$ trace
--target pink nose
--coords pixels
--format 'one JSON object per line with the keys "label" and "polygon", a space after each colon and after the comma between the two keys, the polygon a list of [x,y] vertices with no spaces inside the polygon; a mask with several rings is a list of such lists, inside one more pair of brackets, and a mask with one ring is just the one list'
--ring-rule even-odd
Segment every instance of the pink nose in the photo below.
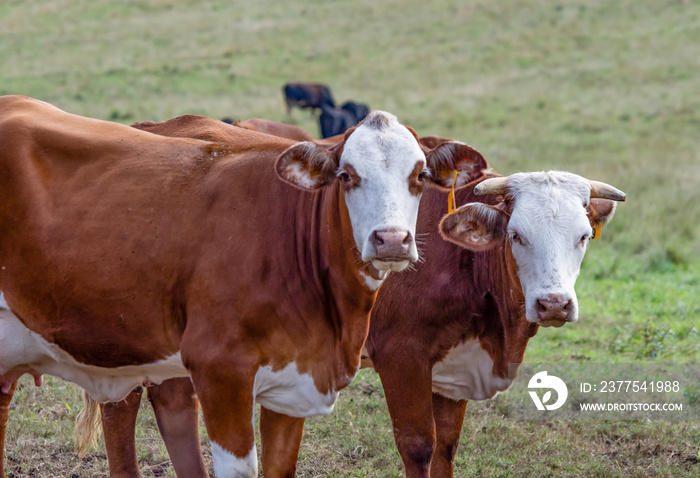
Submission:
{"label": "pink nose", "polygon": [[568,320],[571,312],[571,306],[572,302],[569,298],[554,294],[550,294],[537,300],[536,305],[538,318],[542,321],[557,320]]}
{"label": "pink nose", "polygon": [[371,237],[371,240],[375,248],[377,258],[384,259],[404,259],[408,257],[411,243],[412,243],[412,237],[409,231],[402,231],[394,229],[379,231],[374,231]]}

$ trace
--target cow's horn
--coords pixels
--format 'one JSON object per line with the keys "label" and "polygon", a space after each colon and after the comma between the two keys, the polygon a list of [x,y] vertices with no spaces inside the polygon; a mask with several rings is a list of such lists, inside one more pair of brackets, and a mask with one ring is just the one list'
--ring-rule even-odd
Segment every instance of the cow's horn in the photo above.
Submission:
{"label": "cow's horn", "polygon": [[487,179],[478,184],[474,189],[474,193],[477,195],[498,194],[505,194],[506,190],[506,184],[508,180],[508,177],[497,177]]}
{"label": "cow's horn", "polygon": [[589,181],[591,187],[591,191],[590,198],[596,198],[609,199],[615,201],[625,201],[626,197],[625,193],[610,185],[602,182],[590,180]]}

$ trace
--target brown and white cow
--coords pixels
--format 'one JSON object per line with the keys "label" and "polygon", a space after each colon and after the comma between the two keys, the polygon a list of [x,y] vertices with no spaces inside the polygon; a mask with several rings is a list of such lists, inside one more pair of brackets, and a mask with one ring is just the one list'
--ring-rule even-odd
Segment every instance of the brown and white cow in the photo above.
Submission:
{"label": "brown and white cow", "polygon": [[465,204],[442,219],[446,209],[446,194],[435,190],[426,191],[422,200],[417,232],[427,236],[421,249],[423,259],[412,272],[389,276],[380,289],[372,314],[366,349],[382,381],[393,425],[396,442],[404,463],[407,477],[451,477],[467,401],[488,399],[510,387],[508,364],[522,362],[527,342],[541,326],[561,326],[579,318],[574,284],[594,227],[598,228],[612,218],[616,201],[625,200],[625,195],[613,187],[564,172],[543,173],[519,173],[508,177],[484,178],[456,191],[457,204]]}
{"label": "brown and white cow", "polygon": [[235,141],[223,143],[159,136],[122,125],[68,114],[48,104],[25,97],[1,97],[0,102],[0,320],[0,408],[8,405],[19,375],[48,373],[77,383],[99,402],[120,401],[137,386],[189,375],[200,400],[209,437],[217,476],[258,476],[252,420],[255,401],[267,409],[264,429],[272,444],[286,439],[287,417],[303,424],[303,417],[330,412],[338,393],[356,374],[377,288],[389,270],[400,270],[418,259],[414,238],[418,204],[430,167],[435,181],[447,185],[455,167],[471,178],[474,152],[465,145],[450,145],[425,156],[413,134],[388,113],[374,112],[336,147],[294,142],[236,128]]}
{"label": "brown and white cow", "polygon": [[[625,200],[624,194],[612,187],[568,173],[519,173],[507,178],[485,176],[456,191],[457,201],[464,206],[440,220],[446,212],[447,194],[433,189],[424,192],[416,231],[425,236],[422,247],[423,261],[416,265],[414,271],[391,275],[384,281],[373,309],[367,350],[382,380],[394,427],[395,438],[409,477],[452,477],[452,461],[458,445],[467,400],[484,400],[509,387],[508,364],[522,362],[527,343],[540,326],[560,326],[578,318],[574,285],[580,264],[593,231],[612,218],[616,201]],[[182,381],[169,391],[169,398],[192,395],[188,384]],[[261,424],[263,451],[271,434]],[[164,440],[182,445],[181,435],[171,434]],[[196,437],[196,427],[191,427],[190,436]],[[133,437],[133,427],[124,432]],[[127,454],[123,449],[114,454]]]}

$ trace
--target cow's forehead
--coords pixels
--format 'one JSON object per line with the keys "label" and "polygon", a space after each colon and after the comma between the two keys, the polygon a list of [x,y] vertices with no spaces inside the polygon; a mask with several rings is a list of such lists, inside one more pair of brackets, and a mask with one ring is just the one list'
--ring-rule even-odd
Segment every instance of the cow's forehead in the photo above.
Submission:
{"label": "cow's forehead", "polygon": [[560,171],[550,171],[548,172],[518,173],[509,176],[507,185],[509,194],[516,202],[526,199],[549,198],[555,202],[561,201],[565,202],[580,199],[582,205],[587,205],[590,197],[590,184],[587,179],[572,173]]}
{"label": "cow's forehead", "polygon": [[416,161],[425,160],[425,156],[416,139],[405,126],[401,125],[393,114],[380,111],[373,111],[362,124],[355,129],[346,141],[340,161],[341,168],[345,163],[350,163],[359,172],[365,168],[372,170],[380,166],[389,169],[400,168],[404,166],[410,170],[415,166]]}
{"label": "cow's forehead", "polygon": [[551,228],[561,231],[570,230],[572,234],[579,234],[578,228],[583,227],[587,224],[585,209],[589,202],[590,190],[590,184],[586,179],[571,173],[561,172],[548,172],[546,173],[518,173],[510,176],[508,182],[508,191],[514,202],[510,225],[523,232],[529,229],[533,232]]}

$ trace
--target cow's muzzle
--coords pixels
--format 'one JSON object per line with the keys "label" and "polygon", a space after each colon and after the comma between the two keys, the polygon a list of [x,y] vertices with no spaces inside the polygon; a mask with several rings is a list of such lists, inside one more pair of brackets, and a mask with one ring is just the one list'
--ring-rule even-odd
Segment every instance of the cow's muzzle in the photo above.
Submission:
{"label": "cow's muzzle", "polygon": [[577,321],[577,312],[573,300],[569,297],[556,294],[549,294],[538,299],[535,304],[538,322],[538,325],[545,327],[553,326],[560,327],[564,325],[568,322]]}
{"label": "cow's muzzle", "polygon": [[370,259],[375,268],[382,270],[392,270],[396,271],[404,269],[409,263],[416,260],[412,255],[413,237],[410,231],[392,228],[384,230],[377,230],[372,233],[370,237],[370,242],[374,251],[374,256]]}

